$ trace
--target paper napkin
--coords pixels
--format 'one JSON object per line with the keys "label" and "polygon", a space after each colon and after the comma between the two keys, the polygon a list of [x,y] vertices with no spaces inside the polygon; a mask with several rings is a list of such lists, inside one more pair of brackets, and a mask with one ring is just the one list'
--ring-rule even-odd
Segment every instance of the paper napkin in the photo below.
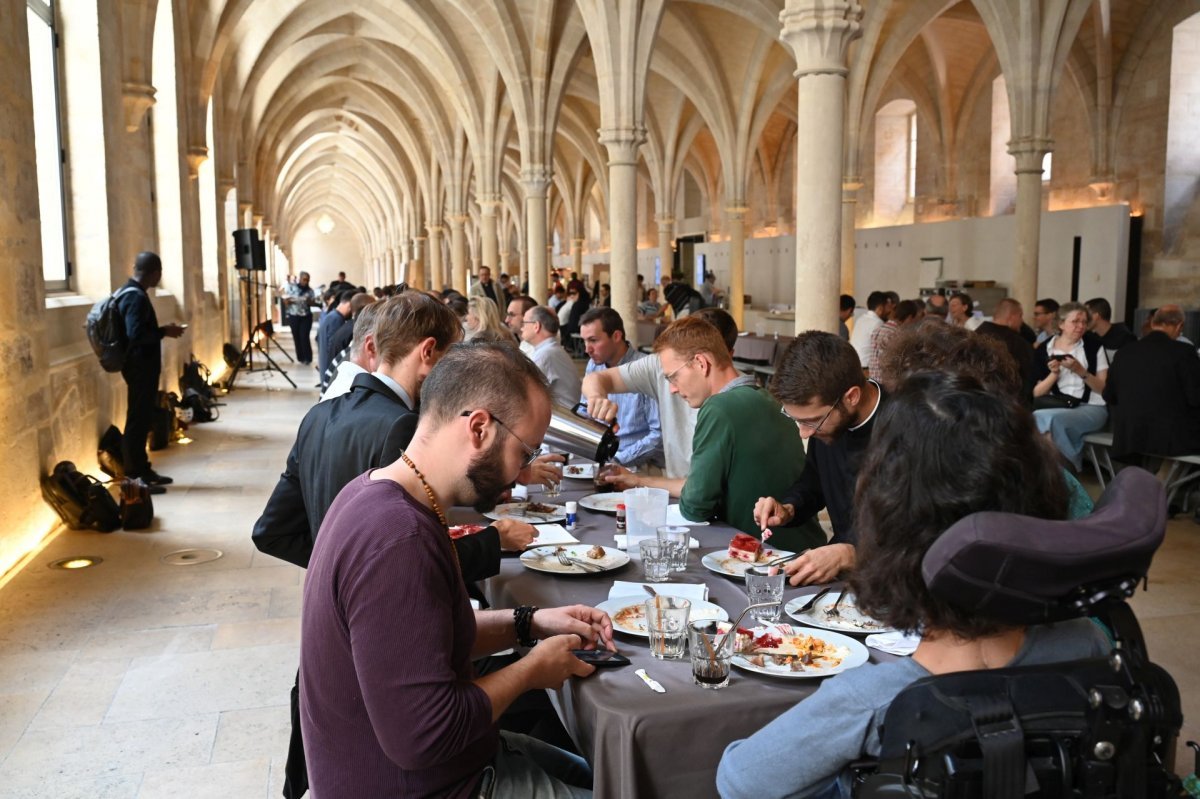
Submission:
{"label": "paper napkin", "polygon": [[550,545],[555,546],[562,545],[577,544],[581,542],[570,533],[560,524],[539,524],[534,527],[538,537],[530,544],[528,548]]}
{"label": "paper napkin", "polygon": [[895,655],[908,656],[914,652],[921,640],[921,636],[908,634],[900,632],[890,632],[873,634],[866,637],[865,644],[870,647]]}
{"label": "paper napkin", "polygon": [[[617,548],[625,551],[628,547],[627,543],[628,535],[614,535]],[[698,540],[694,538],[689,538],[689,549],[698,549],[700,545]],[[648,536],[647,540],[653,540],[655,536]]]}

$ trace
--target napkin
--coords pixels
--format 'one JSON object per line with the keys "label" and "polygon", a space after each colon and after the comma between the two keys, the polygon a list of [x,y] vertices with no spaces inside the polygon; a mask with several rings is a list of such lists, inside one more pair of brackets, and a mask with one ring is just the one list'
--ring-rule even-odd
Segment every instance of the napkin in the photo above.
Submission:
{"label": "napkin", "polygon": [[529,498],[528,497],[530,487],[518,484],[513,487],[511,491],[511,495],[512,501],[523,501]]}
{"label": "napkin", "polygon": [[710,523],[706,521],[692,521],[685,518],[682,514],[680,510],[679,504],[668,505],[665,521],[665,525],[680,526],[706,526]]}
{"label": "napkin", "polygon": [[581,543],[580,541],[570,533],[560,524],[540,524],[535,527],[538,536],[529,546],[529,548],[550,545],[564,545]]}
{"label": "napkin", "polygon": [[[629,536],[622,534],[614,536],[617,548],[625,551],[628,547],[627,541]],[[689,538],[689,549],[698,549],[700,545],[698,540],[694,538]],[[652,540],[655,537],[651,536],[647,538]]]}
{"label": "napkin", "polygon": [[708,601],[708,586],[703,584],[685,583],[660,583],[648,584],[615,580],[607,598],[612,599],[629,597],[650,598],[644,589],[644,585],[654,589],[656,593],[660,595],[680,597],[694,601]]}
{"label": "napkin", "polygon": [[871,634],[864,640],[867,646],[895,655],[908,656],[914,652],[921,640],[921,636],[897,632]]}

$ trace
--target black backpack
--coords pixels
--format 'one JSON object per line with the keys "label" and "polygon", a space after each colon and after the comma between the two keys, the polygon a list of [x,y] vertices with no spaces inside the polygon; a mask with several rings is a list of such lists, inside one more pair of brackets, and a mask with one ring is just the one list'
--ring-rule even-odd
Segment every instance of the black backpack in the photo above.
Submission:
{"label": "black backpack", "polygon": [[125,294],[137,290],[131,286],[126,286],[94,304],[86,317],[85,328],[90,345],[97,356],[103,369],[108,372],[120,372],[124,365],[129,344],[126,332],[124,317],[118,305],[118,299]]}
{"label": "black backpack", "polygon": [[178,404],[178,397],[172,392],[166,392],[159,390],[158,395],[158,401],[152,415],[149,442],[149,449],[153,451],[159,451],[168,447],[172,443],[178,424],[175,408]]}
{"label": "black backpack", "polygon": [[82,530],[87,529],[110,533],[121,526],[121,513],[117,503],[104,485],[94,477],[79,472],[71,461],[63,461],[56,464],[52,473],[41,480],[42,496],[70,529]]}
{"label": "black backpack", "polygon": [[216,389],[210,384],[211,372],[207,366],[197,360],[193,354],[188,362],[184,365],[179,381],[180,394],[186,398],[189,388],[202,396],[216,400]]}
{"label": "black backpack", "polygon": [[190,387],[185,390],[182,398],[179,403],[180,407],[191,410],[191,422],[202,423],[213,422],[219,418],[218,403],[211,397],[198,392]]}
{"label": "black backpack", "polygon": [[100,469],[114,479],[119,480],[125,477],[123,463],[123,437],[121,432],[115,425],[111,425],[100,438],[97,453],[97,458]]}
{"label": "black backpack", "polygon": [[149,527],[154,517],[153,503],[149,488],[140,478],[127,478],[120,481],[121,494],[120,511],[121,522],[124,529],[128,530],[143,529]]}

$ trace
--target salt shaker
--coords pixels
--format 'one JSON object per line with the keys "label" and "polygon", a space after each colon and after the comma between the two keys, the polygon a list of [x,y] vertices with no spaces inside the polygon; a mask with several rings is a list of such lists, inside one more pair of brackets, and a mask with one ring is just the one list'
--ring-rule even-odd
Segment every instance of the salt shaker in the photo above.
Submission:
{"label": "salt shaker", "polygon": [[578,506],[576,501],[567,501],[565,509],[566,517],[565,522],[565,526],[568,532],[573,532],[577,524],[577,510]]}

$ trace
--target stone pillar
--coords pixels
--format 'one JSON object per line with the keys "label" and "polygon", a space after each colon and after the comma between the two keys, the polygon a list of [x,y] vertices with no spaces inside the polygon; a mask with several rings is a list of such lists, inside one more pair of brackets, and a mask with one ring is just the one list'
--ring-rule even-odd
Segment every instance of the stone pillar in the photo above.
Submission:
{"label": "stone pillar", "polygon": [[480,199],[481,220],[481,258],[480,265],[488,267],[499,272],[504,272],[501,266],[497,233],[499,198],[495,196],[486,196]]}
{"label": "stone pillar", "polygon": [[[465,295],[467,291],[467,252],[465,232],[465,224],[469,217],[462,214],[447,217],[451,232],[451,250],[452,284],[455,289]],[[492,219],[494,224],[495,218],[493,214]],[[495,238],[493,229],[493,244]],[[490,268],[496,268],[490,264]]]}
{"label": "stone pillar", "polygon": [[583,251],[584,239],[580,238],[572,238],[572,246],[573,270],[579,274],[581,278],[590,283],[592,278],[585,276],[583,260]]}
{"label": "stone pillar", "polygon": [[[665,275],[671,275],[673,269],[674,255],[674,228],[675,218],[668,214],[661,214],[654,217],[658,227],[658,244],[661,272]],[[654,284],[654,276],[650,274],[647,278],[647,288]],[[662,302],[662,296],[658,300]]]}
{"label": "stone pillar", "polygon": [[427,288],[424,255],[424,246],[427,238],[418,236],[412,239],[412,257],[409,264],[408,277],[409,286],[423,290]]}
{"label": "stone pillar", "polygon": [[864,186],[860,176],[848,176],[843,178],[842,188],[841,271],[841,282],[840,289],[842,294],[854,295],[856,278],[855,243],[855,231],[856,209],[859,190]]}
{"label": "stone pillar", "polygon": [[549,168],[544,166],[533,166],[523,170],[521,174],[522,184],[525,190],[526,241],[525,251],[528,255],[528,271],[529,295],[540,304],[544,304],[547,299],[548,266],[547,261],[547,211],[546,202],[551,176]]}
{"label": "stone pillar", "polygon": [[1021,303],[1027,313],[1031,313],[1037,298],[1039,259],[1040,227],[1042,204],[1042,180],[1044,155],[1052,150],[1052,142],[1041,137],[1010,141],[1009,152],[1016,158],[1017,195],[1015,212],[1016,220],[1016,261],[1010,295]]}
{"label": "stone pillar", "polygon": [[[636,278],[637,266],[637,179],[638,149],[645,140],[645,129],[640,127],[601,129],[599,142],[606,147],[609,157],[609,213],[611,306],[625,320],[636,320],[638,303]],[[628,325],[627,338],[633,346],[638,346],[636,325]]]}
{"label": "stone pillar", "polygon": [[427,225],[427,253],[426,262],[428,267],[425,273],[426,283],[425,288],[438,290],[442,287],[438,285],[442,275],[442,237],[443,227],[436,225]]}
{"label": "stone pillar", "polygon": [[726,214],[726,223],[729,229],[730,239],[730,263],[729,312],[740,329],[744,329],[745,259],[745,219],[749,209],[741,204],[725,208]]}
{"label": "stone pillar", "polygon": [[786,0],[785,10],[780,15],[783,40],[791,47],[797,62],[798,95],[797,118],[797,146],[795,333],[812,328],[837,333],[841,273],[842,177],[846,82],[846,56],[849,43],[860,34],[861,6],[854,0]]}

